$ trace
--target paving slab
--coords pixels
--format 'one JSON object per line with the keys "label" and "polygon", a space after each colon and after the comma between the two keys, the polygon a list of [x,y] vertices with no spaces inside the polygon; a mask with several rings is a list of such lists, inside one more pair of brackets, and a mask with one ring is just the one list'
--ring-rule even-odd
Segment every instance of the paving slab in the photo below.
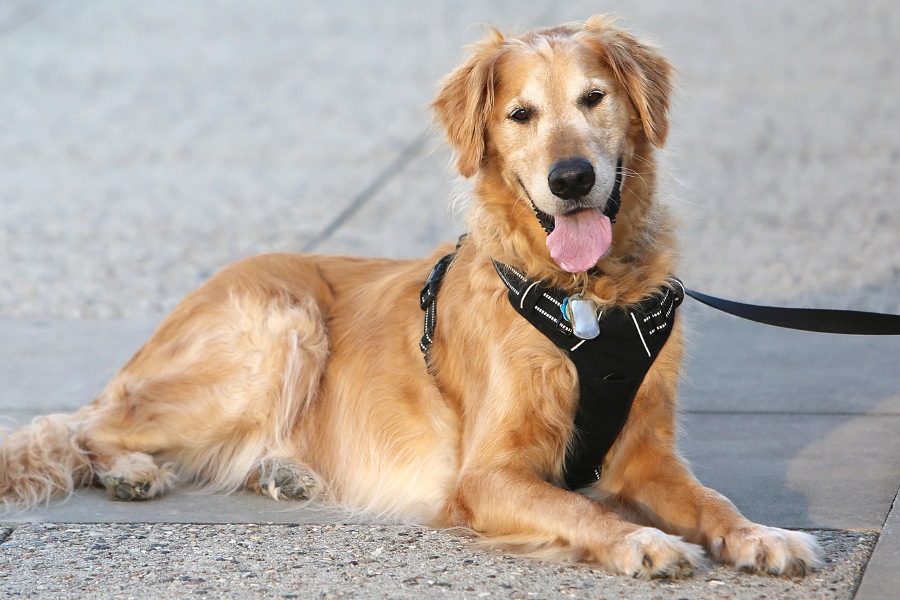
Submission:
{"label": "paving slab", "polygon": [[276,501],[269,497],[247,491],[230,494],[193,494],[177,489],[167,496],[144,502],[127,502],[110,499],[104,490],[85,487],[64,501],[51,503],[25,512],[0,514],[0,522],[10,523],[171,523],[194,524],[215,523],[306,524],[333,524],[354,520],[350,514],[339,509],[298,501]]}
{"label": "paving slab", "polygon": [[900,417],[846,417],[830,415],[779,415],[701,414],[686,415],[681,447],[699,480],[729,497],[744,514],[758,522],[794,528],[879,529],[884,523],[900,481],[900,469],[895,458],[900,455]]}
{"label": "paving slab", "polygon": [[686,375],[682,389],[682,408],[689,412],[762,413],[776,414],[900,415],[900,336],[851,336],[811,333],[766,326],[723,315],[688,298],[683,305],[688,325]]}

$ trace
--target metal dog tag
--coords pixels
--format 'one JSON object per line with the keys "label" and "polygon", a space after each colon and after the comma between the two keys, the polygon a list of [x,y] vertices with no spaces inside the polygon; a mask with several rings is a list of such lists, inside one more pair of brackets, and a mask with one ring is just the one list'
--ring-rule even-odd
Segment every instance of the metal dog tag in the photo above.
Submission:
{"label": "metal dog tag", "polygon": [[567,316],[572,326],[573,332],[578,338],[585,339],[592,339],[598,336],[600,331],[596,304],[592,301],[579,296],[572,296],[567,299]]}

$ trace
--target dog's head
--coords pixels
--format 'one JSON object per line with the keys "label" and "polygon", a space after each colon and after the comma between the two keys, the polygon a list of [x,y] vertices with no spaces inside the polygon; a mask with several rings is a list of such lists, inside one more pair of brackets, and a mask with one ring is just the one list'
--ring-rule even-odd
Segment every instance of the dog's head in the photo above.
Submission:
{"label": "dog's head", "polygon": [[535,30],[519,38],[507,38],[494,29],[484,40],[472,46],[469,58],[445,79],[433,104],[437,122],[443,126],[457,157],[456,164],[462,176],[497,179],[510,191],[514,204],[529,203],[538,215],[538,220],[527,211],[532,235],[540,231],[539,221],[549,233],[545,242],[555,263],[567,272],[588,271],[610,248],[613,236],[609,220],[621,185],[622,172],[641,171],[631,166],[637,154],[648,154],[650,145],[663,146],[668,130],[667,113],[671,88],[671,65],[656,51],[614,25],[611,20],[601,16],[582,24]]}

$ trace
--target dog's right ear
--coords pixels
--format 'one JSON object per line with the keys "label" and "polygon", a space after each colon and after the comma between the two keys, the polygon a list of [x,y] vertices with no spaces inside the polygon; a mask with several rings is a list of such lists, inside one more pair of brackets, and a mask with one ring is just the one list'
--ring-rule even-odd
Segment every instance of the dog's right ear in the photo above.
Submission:
{"label": "dog's right ear", "polygon": [[476,174],[484,156],[486,144],[486,131],[488,120],[493,109],[495,86],[495,69],[504,41],[503,35],[497,29],[491,29],[485,39],[469,46],[469,58],[442,80],[438,94],[431,104],[437,123],[445,130],[448,141],[456,153],[456,167],[466,179]]}

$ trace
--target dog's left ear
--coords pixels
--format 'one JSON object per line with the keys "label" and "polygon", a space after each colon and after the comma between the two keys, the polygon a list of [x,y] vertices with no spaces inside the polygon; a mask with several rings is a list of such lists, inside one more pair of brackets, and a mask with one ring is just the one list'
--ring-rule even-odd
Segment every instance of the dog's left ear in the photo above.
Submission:
{"label": "dog's left ear", "polygon": [[657,50],[639,41],[631,34],[614,26],[614,19],[602,15],[586,20],[582,34],[612,69],[618,82],[627,92],[641,120],[643,131],[650,142],[658,147],[664,146],[668,131],[668,114],[674,68]]}
{"label": "dog's left ear", "polygon": [[457,154],[456,167],[463,176],[469,178],[476,174],[484,156],[486,144],[485,136],[488,119],[493,109],[494,100],[496,63],[505,37],[498,31],[492,28],[485,39],[470,46],[468,59],[442,80],[438,94],[431,104],[437,123],[444,128],[449,142]]}

